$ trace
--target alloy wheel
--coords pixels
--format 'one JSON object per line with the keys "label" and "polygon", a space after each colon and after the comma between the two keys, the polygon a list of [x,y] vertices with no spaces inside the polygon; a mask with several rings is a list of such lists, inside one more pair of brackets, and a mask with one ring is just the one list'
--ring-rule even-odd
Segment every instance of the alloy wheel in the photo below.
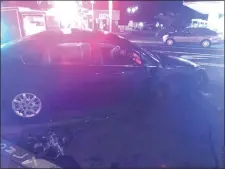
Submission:
{"label": "alloy wheel", "polygon": [[208,47],[210,44],[211,43],[207,40],[206,40],[202,42],[202,46],[204,47]]}
{"label": "alloy wheel", "polygon": [[172,39],[168,39],[170,40],[167,40],[167,45],[173,45],[173,43],[174,43]]}
{"label": "alloy wheel", "polygon": [[42,108],[42,103],[40,99],[35,94],[29,93],[22,93],[14,97],[14,99],[12,101],[12,108],[15,113],[19,116],[21,117],[28,118],[33,117],[40,113],[40,112]]}

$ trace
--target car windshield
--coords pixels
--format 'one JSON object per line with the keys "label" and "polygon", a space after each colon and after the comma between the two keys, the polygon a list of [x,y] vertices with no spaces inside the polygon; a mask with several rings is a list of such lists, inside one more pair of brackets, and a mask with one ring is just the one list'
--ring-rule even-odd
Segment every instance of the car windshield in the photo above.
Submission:
{"label": "car windshield", "polygon": [[151,57],[152,59],[153,61],[154,59],[154,62],[160,63],[160,59],[157,55],[153,54],[150,50],[148,50],[145,48],[140,48],[140,50],[145,57]]}
{"label": "car windshield", "polygon": [[221,155],[224,149],[224,35],[224,1],[218,1],[117,1],[99,1],[1,1],[1,156],[5,156],[1,163],[1,168],[74,168],[78,169],[91,168],[219,168],[224,168],[224,159]]}
{"label": "car windshield", "polygon": [[[131,41],[127,40],[124,41],[127,43],[124,43],[131,47],[128,48],[132,49],[138,53],[142,56],[142,58],[146,64],[151,64],[151,62],[155,62],[153,63],[156,64],[156,65],[160,63],[160,59],[152,52],[144,47],[140,47],[140,46],[136,44]],[[119,36],[120,39],[123,39],[123,37]]]}

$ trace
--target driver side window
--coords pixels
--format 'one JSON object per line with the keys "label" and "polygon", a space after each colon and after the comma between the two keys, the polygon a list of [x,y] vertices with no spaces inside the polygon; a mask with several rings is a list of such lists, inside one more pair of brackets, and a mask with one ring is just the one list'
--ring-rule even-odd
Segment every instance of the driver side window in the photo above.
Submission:
{"label": "driver side window", "polygon": [[104,65],[125,65],[140,66],[142,65],[142,61],[138,54],[134,51],[121,48],[120,46],[116,46],[108,43],[101,43],[100,46],[102,52],[103,62]]}

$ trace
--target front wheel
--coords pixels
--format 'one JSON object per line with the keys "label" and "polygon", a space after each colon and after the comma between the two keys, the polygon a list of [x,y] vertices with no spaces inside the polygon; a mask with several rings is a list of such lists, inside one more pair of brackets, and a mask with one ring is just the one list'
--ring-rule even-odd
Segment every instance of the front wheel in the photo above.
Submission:
{"label": "front wheel", "polygon": [[166,42],[167,45],[170,46],[174,45],[174,40],[172,39],[167,39]]}
{"label": "front wheel", "polygon": [[23,92],[21,93],[16,93],[6,97],[2,100],[2,118],[4,123],[7,124],[16,123],[20,124],[29,123],[39,123],[44,120],[45,117],[46,119],[46,112],[42,112],[44,107],[44,111],[46,111],[46,105],[43,99],[43,97],[35,92]]}
{"label": "front wheel", "polygon": [[38,115],[42,109],[42,102],[40,98],[34,94],[32,93],[21,93],[17,95],[12,99],[12,108],[14,113],[20,117],[25,118],[30,118],[34,117]]}
{"label": "front wheel", "polygon": [[204,40],[201,42],[201,46],[205,48],[210,47],[211,46],[211,42],[208,40]]}

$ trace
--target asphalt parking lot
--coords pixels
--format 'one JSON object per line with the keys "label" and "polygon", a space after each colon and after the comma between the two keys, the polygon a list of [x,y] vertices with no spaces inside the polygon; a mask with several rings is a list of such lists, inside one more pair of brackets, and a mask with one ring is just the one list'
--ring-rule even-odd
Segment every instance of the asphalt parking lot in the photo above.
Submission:
{"label": "asphalt parking lot", "polygon": [[[82,168],[110,167],[112,165],[125,168],[134,167],[190,167],[218,168],[223,165],[224,123],[224,112],[219,110],[212,104],[210,104],[205,96],[201,94],[195,94],[189,97],[187,96],[174,99],[166,98],[160,102],[149,103],[129,104],[125,104],[118,106],[105,108],[98,111],[98,118],[82,121],[76,120],[62,124],[58,127],[67,127],[73,132],[74,138],[68,147],[65,148],[65,153],[73,156]],[[32,130],[29,126],[30,132],[37,133],[42,129],[34,127]]]}
{"label": "asphalt parking lot", "polygon": [[[121,167],[159,167],[163,166],[172,167],[205,167],[214,168],[222,165],[223,151],[223,133],[224,135],[223,125],[224,113],[220,112],[212,105],[207,102],[207,99],[200,95],[189,98],[179,98],[179,101],[175,100],[169,100],[150,106],[143,105],[138,107],[136,106],[127,106],[114,108],[116,113],[120,113],[120,115],[114,116],[109,116],[100,122],[86,123],[84,129],[75,134],[75,138],[67,150],[68,154],[72,154],[82,167],[108,167],[113,164],[117,164]],[[113,109],[107,111],[113,111]]]}

